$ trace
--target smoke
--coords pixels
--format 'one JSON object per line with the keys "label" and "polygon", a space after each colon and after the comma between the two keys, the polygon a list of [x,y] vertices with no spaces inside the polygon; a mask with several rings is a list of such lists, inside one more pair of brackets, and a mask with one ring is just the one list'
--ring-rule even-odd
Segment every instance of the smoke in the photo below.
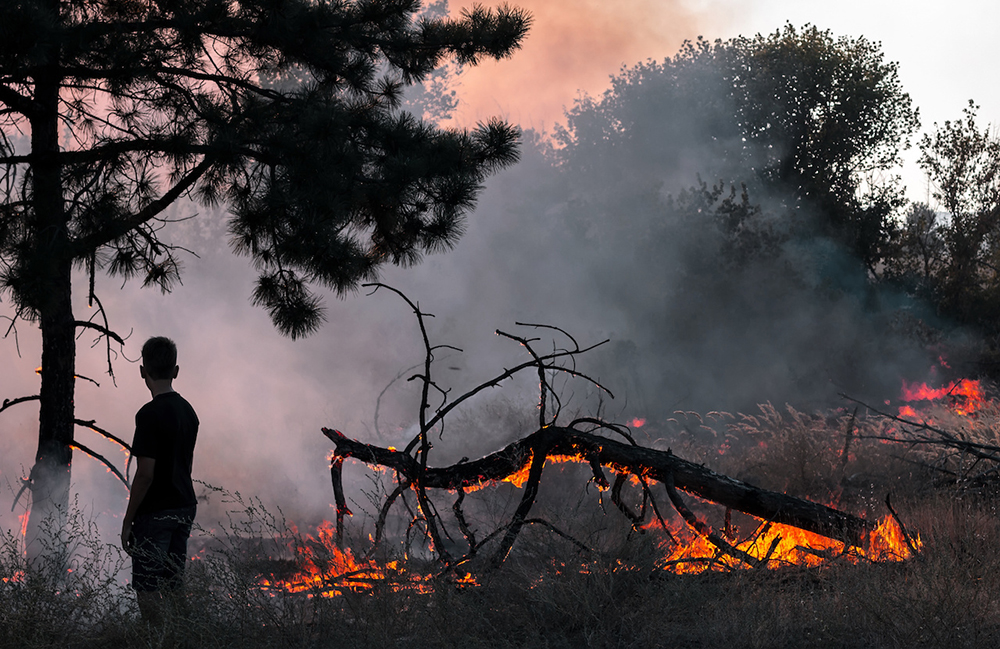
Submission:
{"label": "smoke", "polygon": [[[550,164],[542,138],[528,131],[521,163],[490,179],[456,249],[410,268],[386,270],[382,280],[404,292],[434,317],[427,320],[432,343],[461,347],[462,351],[438,350],[435,377],[453,397],[528,358],[518,345],[493,334],[495,328],[543,338],[538,349],[548,349],[549,334],[516,327],[515,321],[561,326],[585,346],[606,339],[611,342],[581,359],[578,369],[598,379],[616,395],[612,400],[584,382],[569,382],[562,391],[567,411],[600,412],[613,420],[668,416],[673,409],[741,409],[763,401],[820,407],[837,403],[839,390],[881,397],[922,360],[903,338],[883,335],[897,305],[869,305],[841,251],[824,241],[785,250],[779,262],[803,267],[807,283],[778,283],[777,265],[756,267],[733,283],[692,281],[694,270],[714,263],[712,241],[662,222],[662,198],[687,186],[709,157],[692,142],[670,141],[697,133],[697,114],[672,114],[659,120],[665,128],[625,158],[594,161],[600,173],[575,176]],[[79,341],[78,372],[102,383],[77,382],[76,414],[130,441],[135,411],[149,398],[135,362],[146,337],[163,334],[178,342],[180,373],[174,387],[194,405],[202,421],[193,473],[197,479],[278,505],[289,519],[305,524],[332,515],[323,426],[378,444],[402,446],[412,437],[419,401],[418,386],[404,370],[424,361],[423,346],[413,314],[399,298],[385,291],[327,299],[327,324],[313,337],[294,342],[278,336],[265,313],[248,304],[254,275],[248,260],[232,256],[225,242],[224,214],[200,211],[198,218],[171,226],[173,240],[199,254],[187,259],[182,285],[169,295],[100,277],[96,287],[114,330],[130,335],[123,355],[113,358],[117,387],[107,375],[106,349],[84,331]],[[499,113],[526,126],[552,124],[579,88],[599,93],[622,64],[674,52],[683,38],[697,35],[697,14],[683,3],[518,2],[536,17],[526,47],[511,60],[462,73],[460,123]],[[436,442],[435,463],[491,451],[528,431],[534,406],[533,382],[528,378],[475,398]],[[37,436],[37,405],[27,403],[0,414],[0,483],[15,491],[32,463]],[[77,452],[74,461],[74,489],[112,537],[128,497],[100,463]],[[9,337],[0,348],[0,398],[37,393],[40,343],[35,329],[19,325],[20,358]],[[365,469],[348,466],[345,472],[355,511],[364,507]],[[121,465],[122,453],[81,428],[77,439]],[[229,505],[209,491],[200,521],[216,520]],[[80,289],[75,309],[79,320],[91,316]],[[832,283],[842,288],[817,299],[817,288]],[[0,525],[11,527],[9,514],[0,511]]]}

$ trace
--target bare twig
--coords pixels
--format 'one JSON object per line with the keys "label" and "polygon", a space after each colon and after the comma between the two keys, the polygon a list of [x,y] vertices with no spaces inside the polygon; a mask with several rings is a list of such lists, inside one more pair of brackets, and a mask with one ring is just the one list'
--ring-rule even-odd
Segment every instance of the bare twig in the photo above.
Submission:
{"label": "bare twig", "polygon": [[352,516],[353,514],[347,506],[342,484],[342,475],[343,457],[335,457],[331,459],[330,466],[332,488],[335,496],[336,512],[336,540],[338,547],[342,547],[343,543],[343,523],[345,515]]}
{"label": "bare twig", "polygon": [[534,453],[531,461],[528,478],[525,485],[521,501],[497,549],[492,558],[491,563],[494,567],[498,567],[506,560],[536,498],[541,477],[546,457],[541,453]]}
{"label": "bare twig", "polygon": [[[417,446],[416,459],[420,467],[420,474],[426,474],[428,457],[431,446],[427,435],[434,424],[428,424],[427,414],[430,407],[428,396],[430,387],[437,387],[432,380],[431,373],[434,356],[434,347],[431,346],[424,319],[426,315],[418,306],[399,290],[381,283],[364,284],[365,287],[373,287],[373,293],[382,287],[396,294],[408,304],[416,316],[425,350],[424,373],[419,377],[422,383],[421,398],[419,409],[419,433],[406,447],[405,453],[409,453]],[[435,550],[446,563],[450,563],[451,557],[444,544],[440,532],[439,519],[427,495],[423,480],[418,476],[409,476],[418,499],[418,503]],[[443,398],[447,399],[447,393],[441,389]]]}
{"label": "bare twig", "polygon": [[460,528],[469,546],[469,557],[474,556],[476,551],[476,541],[475,532],[467,522],[462,506],[465,495],[465,489],[460,487],[457,491],[458,495],[453,506],[453,511]]}

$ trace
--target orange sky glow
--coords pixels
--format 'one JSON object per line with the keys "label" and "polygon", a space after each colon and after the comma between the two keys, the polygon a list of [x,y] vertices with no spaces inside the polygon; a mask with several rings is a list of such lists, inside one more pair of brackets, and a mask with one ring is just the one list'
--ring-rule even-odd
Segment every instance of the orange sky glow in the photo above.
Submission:
{"label": "orange sky glow", "polygon": [[[528,11],[534,22],[522,48],[512,58],[499,62],[487,61],[462,73],[458,90],[460,103],[454,118],[455,125],[466,126],[496,116],[541,131],[549,131],[554,123],[561,121],[565,110],[581,92],[598,95],[609,86],[609,78],[625,65],[630,66],[649,58],[660,60],[675,53],[683,41],[699,34],[699,15],[682,2],[669,0],[628,0],[617,2],[589,0],[515,0],[512,4]],[[452,0],[448,7],[453,16],[472,4],[467,0]]]}

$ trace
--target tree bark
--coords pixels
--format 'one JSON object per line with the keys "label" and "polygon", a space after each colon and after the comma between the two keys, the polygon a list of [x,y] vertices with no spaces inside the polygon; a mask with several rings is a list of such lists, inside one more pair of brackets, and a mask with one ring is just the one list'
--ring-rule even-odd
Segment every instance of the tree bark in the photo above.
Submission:
{"label": "tree bark", "polygon": [[627,444],[570,428],[549,426],[480,459],[441,468],[428,468],[423,476],[419,475],[419,466],[411,455],[351,440],[338,431],[323,428],[323,432],[336,446],[333,455],[336,459],[351,457],[367,463],[385,466],[398,471],[412,481],[422,478],[425,487],[451,490],[505,479],[528,465],[537,454],[571,456],[591,465],[607,466],[616,471],[630,473],[667,484],[672,480],[674,486],[688,493],[765,520],[789,525],[841,541],[851,546],[863,546],[874,526],[871,522],[820,504],[760,488],[717,473],[664,451]]}
{"label": "tree bark", "polygon": [[[42,338],[39,439],[35,462],[30,477],[32,502],[27,529],[28,557],[36,556],[52,546],[52,534],[59,531],[68,508],[71,459],[74,430],[75,328],[72,306],[72,257],[62,185],[62,170],[59,158],[59,91],[61,83],[58,45],[50,43],[45,54],[46,61],[35,73],[34,112],[31,117],[31,148],[34,159],[31,168],[31,196],[35,247],[26,266],[26,281],[32,284],[29,291],[31,306],[38,315]],[[49,0],[49,10],[58,15],[58,0]]]}

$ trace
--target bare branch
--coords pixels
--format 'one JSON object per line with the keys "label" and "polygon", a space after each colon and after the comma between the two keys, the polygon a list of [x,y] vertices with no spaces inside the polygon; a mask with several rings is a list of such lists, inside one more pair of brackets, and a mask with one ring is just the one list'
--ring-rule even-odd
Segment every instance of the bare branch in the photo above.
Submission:
{"label": "bare branch", "polygon": [[40,400],[40,395],[33,395],[31,396],[21,397],[13,399],[5,399],[0,407],[0,413],[12,406],[25,402],[29,401]]}
{"label": "bare branch", "polygon": [[125,343],[124,339],[118,334],[105,327],[89,321],[75,321],[74,324],[76,327],[92,329],[98,331],[103,335],[113,339],[123,346]]}
{"label": "bare branch", "polygon": [[131,454],[131,446],[125,441],[113,434],[95,425],[95,420],[88,420],[74,419],[74,424],[87,428],[101,435],[107,439],[116,443],[122,447],[127,453]]}
{"label": "bare branch", "polygon": [[720,551],[753,567],[760,566],[760,560],[731,545],[712,530],[710,526],[698,519],[686,506],[675,488],[672,474],[668,474],[667,479],[664,483],[668,496],[675,508],[689,526],[698,534],[716,546]]}
{"label": "bare branch", "polygon": [[107,467],[109,471],[113,473],[120,480],[127,490],[130,490],[130,486],[128,481],[122,473],[109,461],[104,457],[75,440],[68,445],[71,447],[79,450],[99,461]]}

